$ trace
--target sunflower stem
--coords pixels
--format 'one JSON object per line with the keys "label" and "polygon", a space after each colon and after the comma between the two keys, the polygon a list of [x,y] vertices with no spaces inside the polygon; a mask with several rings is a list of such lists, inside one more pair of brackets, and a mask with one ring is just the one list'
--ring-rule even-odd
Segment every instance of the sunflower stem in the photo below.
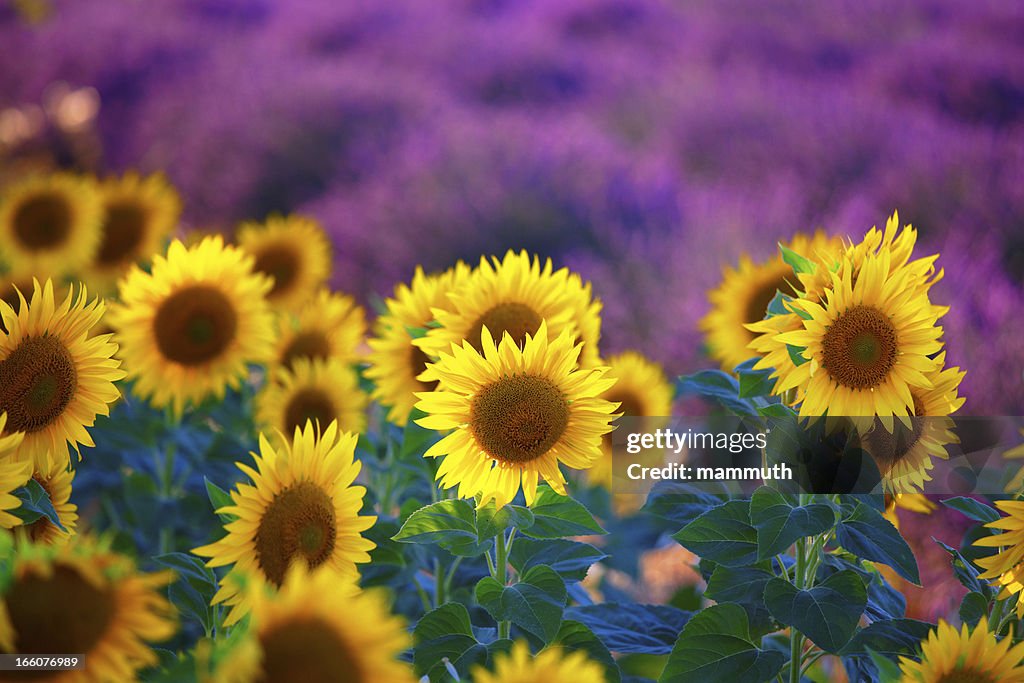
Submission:
{"label": "sunflower stem", "polygon": [[[508,577],[508,546],[503,530],[497,534],[495,539],[496,545],[495,579],[503,587],[507,585]],[[497,622],[499,639],[508,639],[510,636],[511,622],[507,620],[501,620]]]}
{"label": "sunflower stem", "polygon": [[[790,683],[799,683],[802,665],[802,654],[803,636],[796,628],[791,626],[790,633],[791,656],[790,661]],[[804,589],[806,581],[806,538],[799,538],[796,544],[796,562],[794,579],[797,589]]]}

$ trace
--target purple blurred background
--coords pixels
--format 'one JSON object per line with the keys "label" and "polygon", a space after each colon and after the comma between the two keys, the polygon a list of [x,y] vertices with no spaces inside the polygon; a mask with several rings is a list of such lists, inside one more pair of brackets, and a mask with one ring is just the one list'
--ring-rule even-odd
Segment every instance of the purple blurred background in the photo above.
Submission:
{"label": "purple blurred background", "polygon": [[[0,110],[45,103],[56,81],[97,90],[99,149],[86,163],[101,171],[164,169],[185,195],[189,225],[230,230],[238,220],[277,211],[306,211],[322,220],[336,242],[336,285],[363,298],[386,294],[420,262],[429,269],[522,246],[580,270],[604,299],[606,350],[638,347],[677,373],[708,365],[696,325],[723,263],[735,262],[742,250],[766,258],[777,240],[820,226],[857,237],[896,209],[922,231],[922,254],[942,251],[946,275],[934,298],[953,307],[945,321],[950,360],[966,367],[967,414],[1021,414],[1024,403],[1024,4],[994,0],[836,0],[814,3],[749,0],[365,0],[160,0],[23,0],[0,10]],[[25,8],[50,11],[36,23],[25,21]]]}

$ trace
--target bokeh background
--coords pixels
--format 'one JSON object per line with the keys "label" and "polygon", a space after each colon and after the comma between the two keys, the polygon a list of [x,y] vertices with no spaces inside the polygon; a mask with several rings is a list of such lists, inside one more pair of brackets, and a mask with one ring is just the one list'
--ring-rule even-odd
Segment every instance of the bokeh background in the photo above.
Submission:
{"label": "bokeh background", "polygon": [[832,0],[825,2],[738,0],[166,0],[12,0],[0,6],[0,182],[33,166],[52,164],[105,172],[164,170],[184,195],[188,228],[232,230],[238,221],[277,211],[309,213],[322,221],[336,244],[334,285],[372,304],[421,263],[429,269],[521,246],[581,271],[605,302],[604,345],[609,352],[636,347],[678,373],[709,365],[696,324],[722,268],[745,252],[766,259],[778,240],[817,226],[858,237],[893,211],[920,229],[925,253],[940,251],[946,275],[934,298],[953,307],[945,320],[950,361],[966,367],[964,414],[1020,414],[1024,394],[1024,4],[999,0]]}

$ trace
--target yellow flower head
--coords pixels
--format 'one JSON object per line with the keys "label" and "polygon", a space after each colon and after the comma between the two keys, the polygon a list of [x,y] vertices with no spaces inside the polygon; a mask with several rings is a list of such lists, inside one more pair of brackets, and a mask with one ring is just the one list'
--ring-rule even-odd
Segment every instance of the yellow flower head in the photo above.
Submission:
{"label": "yellow flower head", "polygon": [[274,354],[274,368],[290,369],[296,359],[336,359],[348,364],[358,360],[361,345],[366,332],[365,312],[351,296],[322,289],[294,313],[281,312],[278,317],[279,336]]}
{"label": "yellow flower head", "polygon": [[604,683],[605,677],[603,667],[589,658],[581,651],[567,652],[557,647],[549,647],[534,656],[530,652],[528,644],[520,640],[515,643],[507,654],[496,656],[493,672],[479,666],[472,669],[472,683],[536,683],[540,681],[584,683]]}
{"label": "yellow flower head", "polygon": [[273,306],[287,310],[295,310],[304,305],[326,282],[331,273],[332,261],[331,245],[322,227],[314,219],[297,215],[271,216],[263,223],[245,223],[238,230],[236,240],[240,247],[254,257],[254,270],[271,278],[274,284],[266,297]]}
{"label": "yellow flower head", "polygon": [[902,683],[1024,683],[1024,666],[1020,665],[1024,652],[1024,643],[1012,646],[1012,637],[998,639],[989,629],[987,618],[983,616],[972,630],[965,623],[959,630],[942,619],[922,644],[921,662],[901,656]]}
{"label": "yellow flower head", "polygon": [[290,370],[281,369],[274,382],[268,382],[256,398],[256,414],[258,422],[267,433],[293,434],[297,428],[304,427],[308,420],[322,427],[336,421],[342,431],[360,433],[365,425],[365,409],[369,399],[360,388],[355,370],[337,359],[317,360],[298,358]]}
{"label": "yellow flower head", "polygon": [[77,508],[70,500],[75,472],[67,467],[67,463],[50,462],[47,466],[41,469],[37,467],[31,476],[46,492],[61,524],[63,530],[44,516],[20,529],[34,542],[43,545],[59,545],[67,543],[75,533],[78,519]]}
{"label": "yellow flower head", "polygon": [[1017,597],[1017,613],[1019,618],[1024,618],[1024,600],[1019,599],[1024,586],[1024,501],[1004,500],[994,503],[1006,516],[985,525],[989,528],[1002,531],[1002,533],[983,537],[973,542],[976,546],[1000,549],[995,554],[975,560],[977,564],[985,570],[980,576],[981,579],[994,580],[1003,587],[1001,598]]}
{"label": "yellow flower head", "polygon": [[591,468],[600,457],[602,436],[610,431],[616,405],[600,397],[615,381],[604,377],[607,367],[581,371],[576,363],[580,349],[570,328],[549,342],[547,326],[542,321],[534,337],[527,333],[522,349],[508,332],[497,345],[486,326],[481,336],[482,354],[467,340],[429,365],[423,379],[440,383],[437,391],[418,393],[418,408],[429,415],[416,422],[429,429],[453,431],[425,452],[426,457],[446,456],[436,473],[443,489],[459,485],[459,497],[479,496],[481,506],[493,498],[499,508],[511,502],[521,486],[528,504],[533,502],[540,475],[559,493],[565,494],[565,480],[560,470],[561,462],[575,469]]}

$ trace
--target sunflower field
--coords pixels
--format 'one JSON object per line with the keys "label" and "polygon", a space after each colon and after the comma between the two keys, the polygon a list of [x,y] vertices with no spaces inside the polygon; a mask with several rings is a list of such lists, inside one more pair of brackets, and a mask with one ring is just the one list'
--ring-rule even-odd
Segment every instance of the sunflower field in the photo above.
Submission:
{"label": "sunflower field", "polygon": [[1024,11],[1012,3],[958,1],[778,3],[656,0],[343,0],[14,0],[0,7],[0,680],[78,683],[858,683],[1024,683]]}

